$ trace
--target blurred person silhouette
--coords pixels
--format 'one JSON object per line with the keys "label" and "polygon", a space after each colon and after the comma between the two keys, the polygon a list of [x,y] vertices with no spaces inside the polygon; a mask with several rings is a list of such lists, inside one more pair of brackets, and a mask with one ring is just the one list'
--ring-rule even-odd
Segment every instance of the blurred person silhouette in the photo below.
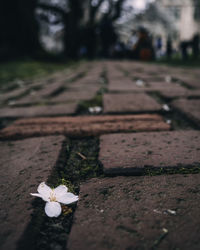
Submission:
{"label": "blurred person silhouette", "polygon": [[107,15],[105,15],[100,25],[100,37],[102,49],[102,56],[106,58],[110,57],[111,56],[114,45],[115,44],[117,40],[117,36],[114,28],[112,22]]}
{"label": "blurred person silhouette", "polygon": [[182,57],[183,60],[187,60],[188,58],[188,52],[189,42],[187,41],[182,41],[180,44],[181,53]]}
{"label": "blurred person silhouette", "polygon": [[195,34],[193,38],[191,43],[192,47],[192,51],[193,57],[194,59],[198,59],[200,50],[200,39],[199,34]]}
{"label": "blurred person silhouette", "polygon": [[160,58],[162,55],[162,37],[161,36],[157,36],[155,43],[156,54],[156,58]]}
{"label": "blurred person silhouette", "polygon": [[138,31],[138,40],[134,47],[133,52],[133,54],[136,60],[137,59],[144,61],[148,61],[154,59],[154,51],[151,38],[150,37],[147,30],[145,28],[141,27],[140,27]]}
{"label": "blurred person silhouette", "polygon": [[168,36],[166,47],[166,54],[168,59],[171,59],[172,54],[173,50],[172,41],[170,36]]}

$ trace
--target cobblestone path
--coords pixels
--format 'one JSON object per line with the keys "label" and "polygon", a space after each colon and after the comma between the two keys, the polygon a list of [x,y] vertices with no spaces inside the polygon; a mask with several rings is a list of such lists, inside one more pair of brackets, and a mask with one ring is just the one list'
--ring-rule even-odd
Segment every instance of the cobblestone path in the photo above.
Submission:
{"label": "cobblestone path", "polygon": [[[0,90],[0,167],[0,183],[1,187],[0,214],[1,229],[0,246],[2,250],[40,249],[98,250],[170,249],[177,250],[200,249],[200,126],[200,69],[174,68],[152,64],[138,63],[130,61],[99,61],[83,63],[71,72],[67,69],[44,78],[12,85]],[[44,203],[30,196],[42,181],[55,185],[62,183],[69,184],[75,193],[79,194],[79,202],[71,208],[63,207],[63,213],[60,218],[47,218],[44,212]]]}

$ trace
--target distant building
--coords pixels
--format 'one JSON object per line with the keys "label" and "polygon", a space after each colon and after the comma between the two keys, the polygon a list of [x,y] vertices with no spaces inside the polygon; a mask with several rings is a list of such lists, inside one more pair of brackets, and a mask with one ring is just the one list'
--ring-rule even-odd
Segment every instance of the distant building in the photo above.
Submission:
{"label": "distant building", "polygon": [[200,33],[200,1],[198,0],[156,0],[156,4],[157,4],[163,7],[166,11],[173,19],[177,32],[175,39],[179,41],[190,40],[196,33]]}
{"label": "distant building", "polygon": [[[200,0],[156,0],[147,6],[146,10],[138,14],[134,14],[122,23],[118,24],[118,29],[122,40],[126,42],[130,36],[132,30],[136,30],[140,26],[147,28],[153,37],[161,36],[164,44],[166,44],[167,38],[170,36],[172,39],[174,48],[178,49],[180,41],[186,41],[191,40],[195,33],[200,33]],[[165,50],[165,47],[162,48]]]}

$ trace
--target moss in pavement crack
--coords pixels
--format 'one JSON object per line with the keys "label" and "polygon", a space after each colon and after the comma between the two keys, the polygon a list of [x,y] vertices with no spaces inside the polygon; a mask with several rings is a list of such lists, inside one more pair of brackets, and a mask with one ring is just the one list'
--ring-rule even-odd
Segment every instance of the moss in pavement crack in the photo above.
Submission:
{"label": "moss in pavement crack", "polygon": [[[62,184],[66,185],[69,189],[69,191],[78,194],[80,182],[93,177],[101,176],[103,173],[102,167],[98,160],[99,144],[98,138],[90,137],[89,138],[79,139],[66,139],[63,146],[55,167],[47,182],[52,188]],[[42,250],[59,250],[66,249],[66,244],[71,227],[76,204],[74,204],[67,206],[62,206],[62,214],[57,218],[51,218],[47,217],[44,211],[45,203],[40,199],[36,198],[33,202],[33,208],[34,208],[31,222],[25,231],[24,235],[18,243],[18,250],[26,250],[24,249],[35,250],[37,249]]]}

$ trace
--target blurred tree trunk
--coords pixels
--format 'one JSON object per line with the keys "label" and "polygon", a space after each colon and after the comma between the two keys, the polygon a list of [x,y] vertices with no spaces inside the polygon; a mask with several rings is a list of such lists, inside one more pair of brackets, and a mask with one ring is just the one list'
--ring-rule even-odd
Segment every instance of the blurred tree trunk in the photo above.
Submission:
{"label": "blurred tree trunk", "polygon": [[[97,0],[95,4],[93,0],[66,0],[67,5],[67,9],[54,4],[51,1],[47,0],[40,3],[39,2],[37,6],[45,11],[55,12],[59,14],[61,17],[60,23],[64,24],[64,35],[65,55],[71,58],[78,58],[81,46],[86,46],[88,55],[91,58],[95,56],[97,48],[97,27],[100,27],[105,15],[106,15],[112,24],[121,14],[122,6],[125,0]],[[104,14],[99,15],[100,11],[99,10],[102,4],[107,1],[109,4],[109,12],[104,15]],[[42,19],[45,20],[51,24],[47,17]]]}
{"label": "blurred tree trunk", "polygon": [[38,25],[36,21],[35,14],[35,9],[37,4],[37,0],[14,0],[16,1],[8,0],[1,0],[0,7],[0,55],[7,57],[24,56],[26,55],[31,56],[35,55],[38,50],[41,49],[40,46],[38,34]]}
{"label": "blurred tree trunk", "polygon": [[78,56],[81,43],[82,30],[81,27],[81,21],[83,17],[83,11],[84,13],[83,6],[84,0],[68,0],[69,7],[70,11],[65,16],[64,22],[65,26],[65,37],[64,35],[65,51],[66,55],[72,58],[77,58]]}

